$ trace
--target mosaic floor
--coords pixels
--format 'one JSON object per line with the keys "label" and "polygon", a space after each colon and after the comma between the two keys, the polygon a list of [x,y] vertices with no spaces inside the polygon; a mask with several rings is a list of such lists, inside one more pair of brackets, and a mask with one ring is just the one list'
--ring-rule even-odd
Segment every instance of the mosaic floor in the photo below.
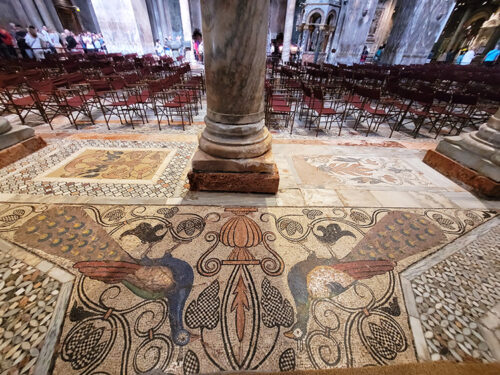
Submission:
{"label": "mosaic floor", "polygon": [[0,237],[74,274],[76,278],[66,312],[60,344],[56,352],[54,373],[141,373],[156,369],[176,373],[191,373],[249,369],[265,371],[359,366],[411,362],[417,359],[399,274],[409,266],[424,259],[476,227],[487,224],[497,214],[487,210],[353,208],[310,207],[228,208],[200,206],[19,204],[0,205]]}
{"label": "mosaic floor", "polygon": [[0,170],[0,193],[10,193],[40,195],[63,195],[125,197],[173,197],[177,189],[184,190],[185,181],[183,177],[189,164],[190,158],[196,148],[196,144],[188,142],[167,142],[108,140],[91,139],[87,140],[71,140],[63,139],[51,141],[48,147]]}

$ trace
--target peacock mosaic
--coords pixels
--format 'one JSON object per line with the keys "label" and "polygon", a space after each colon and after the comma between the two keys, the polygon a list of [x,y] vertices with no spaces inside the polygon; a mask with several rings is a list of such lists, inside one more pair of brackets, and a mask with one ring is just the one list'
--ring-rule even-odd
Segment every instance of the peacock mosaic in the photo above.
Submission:
{"label": "peacock mosaic", "polygon": [[77,276],[62,331],[59,349],[55,357],[54,373],[79,374],[145,373],[154,369],[181,374],[230,370],[254,370],[267,371],[340,367],[355,367],[417,361],[398,275],[402,270],[495,216],[495,212],[484,210],[438,209],[282,208],[226,208],[203,206],[71,205],[5,204],[0,207],[0,236],[66,268]]}

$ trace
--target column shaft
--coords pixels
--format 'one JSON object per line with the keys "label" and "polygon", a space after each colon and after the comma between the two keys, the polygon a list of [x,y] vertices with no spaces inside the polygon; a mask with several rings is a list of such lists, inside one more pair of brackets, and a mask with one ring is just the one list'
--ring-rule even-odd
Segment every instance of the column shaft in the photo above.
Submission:
{"label": "column shaft", "polygon": [[385,48],[381,58],[382,63],[391,64],[424,64],[434,44],[441,33],[455,4],[455,0],[407,0],[404,6],[399,7],[394,18],[394,25],[392,29]]}
{"label": "column shaft", "polygon": [[47,8],[45,3],[44,0],[35,0],[36,8],[37,6],[38,11],[42,18],[42,22],[43,22],[45,26],[55,29],[55,24],[50,13]]}
{"label": "column shaft", "polygon": [[288,0],[287,5],[285,25],[284,34],[283,48],[282,53],[282,62],[289,62],[290,53],[290,49],[292,34],[294,28],[294,24],[295,8],[296,0]]}
{"label": "column shaft", "polygon": [[181,15],[182,26],[184,39],[185,42],[188,41],[190,42],[192,39],[192,33],[191,26],[190,13],[189,4],[188,0],[179,0]]}
{"label": "column shaft", "polygon": [[29,20],[30,24],[38,28],[42,27],[43,23],[38,12],[38,11],[33,2],[33,0],[21,0],[21,3]]}
{"label": "column shaft", "polygon": [[192,171],[188,174],[191,190],[203,190],[276,193],[279,185],[279,176],[271,151],[271,136],[264,122],[264,89],[266,62],[266,44],[269,4],[269,0],[201,0],[205,53],[205,69],[207,100],[207,114],[205,118],[206,127],[199,140],[199,149],[195,154],[192,161]]}

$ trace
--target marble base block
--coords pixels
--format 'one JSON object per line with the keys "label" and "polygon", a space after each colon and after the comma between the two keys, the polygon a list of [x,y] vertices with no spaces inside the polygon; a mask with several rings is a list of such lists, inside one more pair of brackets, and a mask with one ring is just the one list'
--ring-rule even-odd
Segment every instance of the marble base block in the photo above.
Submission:
{"label": "marble base block", "polygon": [[218,191],[233,192],[256,193],[266,193],[273,194],[277,193],[279,185],[279,174],[278,170],[275,166],[272,173],[240,172],[216,172],[194,171],[189,172],[188,176],[190,184],[190,191]]}
{"label": "marble base block", "polygon": [[[0,150],[0,169],[27,156],[41,149],[48,144],[39,136],[35,136],[21,142]],[[4,135],[1,135],[0,137],[0,138]]]}
{"label": "marble base block", "polygon": [[35,132],[33,128],[25,125],[12,125],[10,130],[0,135],[0,151],[25,140],[34,136]]}
{"label": "marble base block", "polygon": [[192,167],[193,171],[214,172],[245,172],[268,173],[273,173],[276,167],[273,156],[272,151],[268,151],[263,155],[255,158],[241,159],[226,159],[214,157],[199,149],[198,149],[194,155],[192,162]]}
{"label": "marble base block", "polygon": [[486,196],[496,198],[500,198],[500,183],[493,180],[463,165],[451,158],[433,150],[428,150],[423,160],[427,164],[447,177],[458,180],[472,187],[472,188]]}

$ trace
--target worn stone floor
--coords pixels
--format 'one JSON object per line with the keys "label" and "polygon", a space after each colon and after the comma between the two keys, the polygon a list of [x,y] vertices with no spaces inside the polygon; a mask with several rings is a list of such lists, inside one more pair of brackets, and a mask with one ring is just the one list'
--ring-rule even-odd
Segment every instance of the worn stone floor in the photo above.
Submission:
{"label": "worn stone floor", "polygon": [[297,123],[292,136],[287,129],[274,129],[273,152],[281,175],[278,195],[189,192],[186,177],[203,123],[203,111],[185,131],[177,124],[158,130],[156,123],[121,126],[116,118],[108,131],[101,118],[94,127],[84,123],[78,131],[59,118],[51,131],[48,125],[32,123],[49,146],[0,171],[0,373],[143,373],[157,368],[167,373],[190,373],[245,369],[267,371],[360,366],[434,360],[491,362],[500,360],[500,337],[499,202],[478,197],[421,162],[426,150],[435,148],[437,141],[425,135],[415,140],[404,133],[390,139],[381,134],[366,137],[347,128],[339,138],[333,129],[317,136]]}

